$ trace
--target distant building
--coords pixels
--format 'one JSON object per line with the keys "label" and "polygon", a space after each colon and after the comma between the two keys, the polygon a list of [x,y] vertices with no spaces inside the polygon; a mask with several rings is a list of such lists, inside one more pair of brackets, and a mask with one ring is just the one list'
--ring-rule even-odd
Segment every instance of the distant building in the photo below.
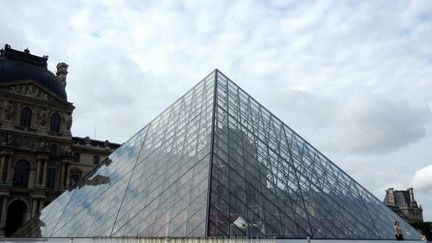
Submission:
{"label": "distant building", "polygon": [[406,190],[394,190],[393,188],[389,188],[386,192],[386,196],[385,197],[384,202],[390,209],[396,213],[402,218],[410,223],[417,222],[423,222],[423,218],[421,205],[418,207],[416,200],[415,202],[413,188],[409,188]]}
{"label": "distant building", "polygon": [[68,64],[58,63],[56,75],[47,69],[47,56],[39,57],[31,54],[27,49],[23,52],[12,49],[8,44],[4,49],[0,50],[0,236],[9,235],[25,222],[39,213],[43,207],[48,204],[103,160],[120,145],[106,141],[93,140],[89,138],[72,137],[71,130],[72,122],[73,104],[68,102],[65,88]]}

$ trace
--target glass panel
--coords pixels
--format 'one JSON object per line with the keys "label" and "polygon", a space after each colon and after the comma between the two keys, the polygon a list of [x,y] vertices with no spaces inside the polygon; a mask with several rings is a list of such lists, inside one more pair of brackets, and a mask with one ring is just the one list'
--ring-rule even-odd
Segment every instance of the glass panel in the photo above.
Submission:
{"label": "glass panel", "polygon": [[[208,231],[209,236],[235,236],[245,234],[249,236],[260,234],[266,237],[301,238],[306,237],[340,239],[393,239],[391,219],[398,218],[377,199],[341,170],[323,155],[220,72],[217,76],[216,117],[214,144],[214,154],[212,162],[211,195],[210,202],[211,212]],[[407,226],[410,235],[415,239],[419,236],[412,228]]]}
{"label": "glass panel", "polygon": [[[110,156],[108,160],[102,162],[73,189],[65,193],[43,210],[40,217],[34,219],[22,230],[22,234],[38,237],[48,237],[52,236],[67,237],[105,236],[118,235],[124,236],[151,235],[157,236],[184,235],[188,232],[204,237],[204,231],[195,224],[205,220],[207,211],[202,209],[207,203],[210,144],[215,77],[213,72],[158,116]],[[188,229],[187,224],[190,220],[192,228]]]}

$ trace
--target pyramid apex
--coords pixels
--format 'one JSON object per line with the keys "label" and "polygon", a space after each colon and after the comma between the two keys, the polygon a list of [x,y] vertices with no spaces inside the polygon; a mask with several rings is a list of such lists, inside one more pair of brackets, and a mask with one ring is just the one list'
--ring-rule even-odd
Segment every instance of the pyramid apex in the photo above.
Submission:
{"label": "pyramid apex", "polygon": [[211,72],[217,74],[221,74],[225,76],[226,76],[222,71],[217,68],[216,68]]}

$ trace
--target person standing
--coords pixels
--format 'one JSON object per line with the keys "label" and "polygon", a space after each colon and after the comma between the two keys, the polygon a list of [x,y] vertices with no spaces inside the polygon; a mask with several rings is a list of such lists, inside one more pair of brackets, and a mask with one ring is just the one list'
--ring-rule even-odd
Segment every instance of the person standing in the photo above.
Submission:
{"label": "person standing", "polygon": [[396,220],[394,224],[395,234],[395,236],[396,240],[401,241],[403,241],[404,240],[402,231],[400,227],[400,222]]}

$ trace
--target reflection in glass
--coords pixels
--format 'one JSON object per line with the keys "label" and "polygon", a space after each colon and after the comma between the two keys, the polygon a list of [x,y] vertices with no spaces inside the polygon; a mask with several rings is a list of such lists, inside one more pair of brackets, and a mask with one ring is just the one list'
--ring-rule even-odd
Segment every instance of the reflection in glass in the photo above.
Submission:
{"label": "reflection in glass", "polygon": [[[341,170],[323,155],[221,73],[217,72],[214,138],[214,151],[212,162],[210,208],[208,236],[238,236],[294,238],[362,239],[393,239],[392,221],[397,217],[377,199]],[[410,225],[404,224],[405,235],[412,239],[418,239],[418,234]]]}

